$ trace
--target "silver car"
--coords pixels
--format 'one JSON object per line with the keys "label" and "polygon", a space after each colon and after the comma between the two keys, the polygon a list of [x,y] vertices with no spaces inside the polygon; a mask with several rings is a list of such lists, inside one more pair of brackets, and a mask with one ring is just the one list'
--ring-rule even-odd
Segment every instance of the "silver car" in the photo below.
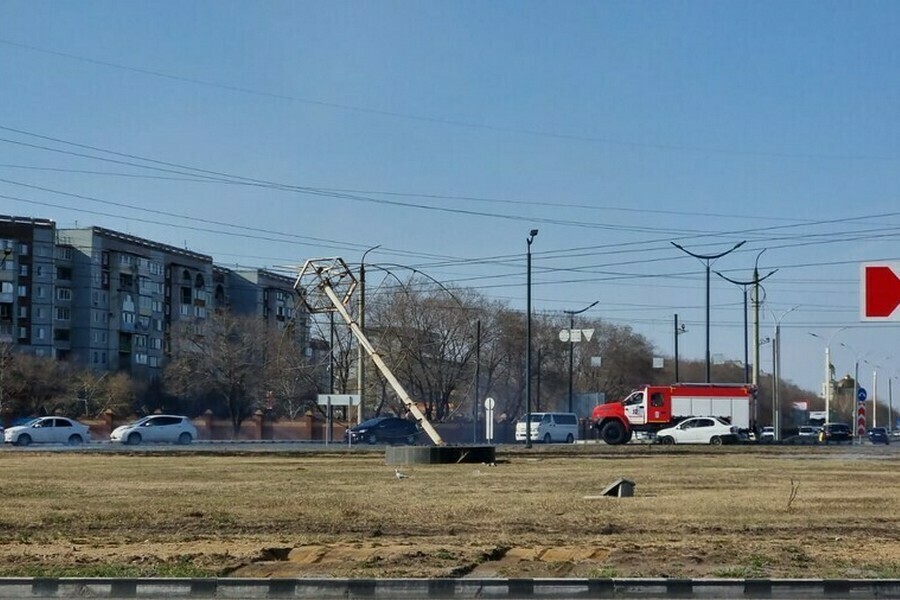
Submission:
{"label": "silver car", "polygon": [[54,416],[34,419],[22,425],[11,427],[3,432],[5,443],[21,446],[27,446],[33,443],[54,443],[74,445],[80,445],[90,441],[90,431],[88,426],[69,418]]}
{"label": "silver car", "polygon": [[119,442],[130,445],[138,445],[145,442],[158,443],[166,443],[189,444],[197,438],[197,429],[186,416],[166,415],[151,415],[137,420],[129,424],[115,428],[110,435],[110,441]]}

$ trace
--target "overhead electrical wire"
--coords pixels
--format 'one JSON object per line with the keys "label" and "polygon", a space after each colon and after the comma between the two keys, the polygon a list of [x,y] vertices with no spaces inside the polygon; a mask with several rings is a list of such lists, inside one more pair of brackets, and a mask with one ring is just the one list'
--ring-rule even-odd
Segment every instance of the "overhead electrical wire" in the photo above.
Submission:
{"label": "overhead electrical wire", "polygon": [[574,141],[641,150],[650,150],[764,158],[871,161],[897,161],[898,157],[890,156],[814,153],[810,152],[798,153],[767,151],[768,152],[676,144],[654,143],[579,134],[573,134],[525,128],[510,127],[381,109],[259,90],[231,84],[226,84],[105,60],[97,59],[0,38],[0,44],[29,51],[119,70],[236,93],[353,112],[428,123],[501,133],[508,133],[532,137]]}

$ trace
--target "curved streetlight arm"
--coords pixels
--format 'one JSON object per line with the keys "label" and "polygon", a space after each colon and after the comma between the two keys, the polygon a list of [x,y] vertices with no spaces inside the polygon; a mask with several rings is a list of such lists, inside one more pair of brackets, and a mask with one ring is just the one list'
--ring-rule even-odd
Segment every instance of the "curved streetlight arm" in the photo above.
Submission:
{"label": "curved streetlight arm", "polygon": [[730,278],[717,271],[713,271],[720,277],[725,280],[733,284],[740,286],[747,286],[762,282],[762,281],[775,274],[779,269],[774,269],[764,276],[750,281],[738,281]]}
{"label": "curved streetlight arm", "polygon": [[563,310],[562,312],[570,316],[574,316],[585,312],[590,309],[599,304],[599,300],[598,300],[585,307],[579,310],[575,311]]}
{"label": "curved streetlight arm", "polygon": [[675,242],[669,241],[672,245],[693,257],[703,260],[715,260],[724,256],[734,251],[745,244],[746,240],[736,243],[732,248],[720,253],[712,255],[702,255],[690,251]]}

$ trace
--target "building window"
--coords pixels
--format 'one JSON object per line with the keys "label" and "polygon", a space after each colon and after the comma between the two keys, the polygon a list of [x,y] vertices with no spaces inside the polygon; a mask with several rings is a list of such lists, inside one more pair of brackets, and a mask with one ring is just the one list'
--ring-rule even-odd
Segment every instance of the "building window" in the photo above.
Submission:
{"label": "building window", "polygon": [[18,314],[19,318],[23,318],[21,319],[27,318],[28,314],[28,307],[26,306],[19,306]]}
{"label": "building window", "polygon": [[21,286],[18,286],[18,295],[19,297],[23,297],[27,296],[27,286],[23,285],[19,285]]}
{"label": "building window", "polygon": [[157,313],[162,313],[163,309],[163,305],[161,301],[155,300],[151,302],[151,308],[152,312]]}
{"label": "building window", "polygon": [[27,244],[23,243],[20,246],[20,254],[23,256],[27,256],[29,251],[29,247]]}
{"label": "building window", "polygon": [[18,338],[21,339],[27,339],[28,335],[27,328],[25,327],[19,327],[18,330]]}
{"label": "building window", "polygon": [[66,301],[71,300],[72,296],[70,288],[59,287],[61,288],[57,288],[57,292],[56,296],[58,300]]}
{"label": "building window", "polygon": [[70,309],[67,307],[56,307],[56,320],[63,320],[68,321],[71,317]]}
{"label": "building window", "polygon": [[19,268],[19,275],[23,277],[27,277],[29,272],[28,265],[24,264],[21,264]]}
{"label": "building window", "polygon": [[54,328],[54,341],[70,341],[70,330],[66,329]]}
{"label": "building window", "polygon": [[42,299],[46,297],[46,291],[44,286],[37,286],[36,289],[36,297]]}
{"label": "building window", "polygon": [[45,328],[43,327],[37,327],[35,331],[36,335],[37,340],[44,340],[45,338]]}
{"label": "building window", "polygon": [[126,324],[135,324],[135,313],[131,312],[122,312],[122,322]]}
{"label": "building window", "polygon": [[151,349],[157,350],[161,350],[162,346],[162,342],[161,338],[150,338],[150,345]]}
{"label": "building window", "polygon": [[64,280],[71,280],[72,276],[72,269],[68,267],[57,266],[56,275],[57,279]]}
{"label": "building window", "polygon": [[146,365],[148,362],[148,355],[145,353],[140,353],[140,352],[135,354],[135,360],[136,364]]}
{"label": "building window", "polygon": [[149,358],[149,366],[153,368],[158,368],[159,366],[159,357],[151,356]]}

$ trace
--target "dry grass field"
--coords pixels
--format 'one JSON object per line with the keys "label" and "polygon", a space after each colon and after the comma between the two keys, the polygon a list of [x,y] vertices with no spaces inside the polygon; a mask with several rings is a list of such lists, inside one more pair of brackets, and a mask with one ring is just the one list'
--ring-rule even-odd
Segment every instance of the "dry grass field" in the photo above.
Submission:
{"label": "dry grass field", "polygon": [[[840,448],[673,450],[645,447],[597,449],[500,453],[497,465],[426,465],[403,468],[406,479],[397,479],[381,453],[230,455],[0,452],[0,576],[157,576],[551,577],[900,577],[900,454]],[[633,498],[595,498],[607,484],[622,476],[637,483]]]}

